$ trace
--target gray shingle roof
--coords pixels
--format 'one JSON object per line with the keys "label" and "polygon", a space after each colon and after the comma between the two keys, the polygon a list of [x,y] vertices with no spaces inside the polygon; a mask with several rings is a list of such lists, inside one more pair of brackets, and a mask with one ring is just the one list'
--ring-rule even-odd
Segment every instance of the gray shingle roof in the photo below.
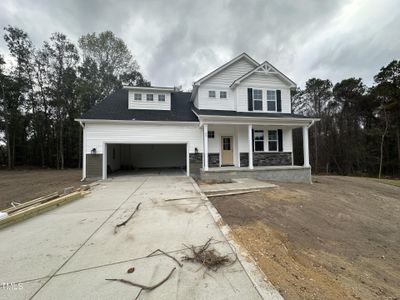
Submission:
{"label": "gray shingle roof", "polygon": [[193,106],[193,110],[195,111],[197,115],[202,116],[202,115],[207,116],[205,115],[216,116],[234,116],[241,117],[239,116],[248,117],[261,117],[282,118],[309,118],[309,117],[297,114],[289,113],[272,113],[250,112],[241,112],[233,111],[211,110],[202,110],[204,109],[199,110],[199,109]]}
{"label": "gray shingle roof", "polygon": [[191,93],[181,92],[175,92],[171,93],[171,111],[163,110],[138,110],[128,109],[128,90],[124,89],[120,89],[107,97],[101,102],[83,114],[82,114],[81,119],[92,119],[115,120],[131,120],[154,121],[176,121],[197,122],[198,120],[192,109],[192,104],[190,100]]}

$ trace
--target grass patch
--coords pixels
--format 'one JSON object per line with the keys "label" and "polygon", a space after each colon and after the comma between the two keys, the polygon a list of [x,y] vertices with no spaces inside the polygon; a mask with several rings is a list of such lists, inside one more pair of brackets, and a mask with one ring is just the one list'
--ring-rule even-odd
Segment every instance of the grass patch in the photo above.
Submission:
{"label": "grass patch", "polygon": [[394,185],[395,186],[400,187],[400,179],[381,179],[380,182],[385,183],[390,185]]}

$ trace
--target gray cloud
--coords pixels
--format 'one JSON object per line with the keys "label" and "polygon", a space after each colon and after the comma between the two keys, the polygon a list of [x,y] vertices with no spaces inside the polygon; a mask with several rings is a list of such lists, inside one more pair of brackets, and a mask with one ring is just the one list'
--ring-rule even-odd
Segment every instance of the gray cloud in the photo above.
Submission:
{"label": "gray cloud", "polygon": [[[398,32],[400,25],[400,12],[397,8],[397,0],[380,0],[379,5],[373,0],[339,0],[325,1],[309,0],[289,1],[259,0],[239,1],[227,0],[215,1],[211,0],[195,1],[165,1],[161,0],[135,1],[128,0],[116,1],[74,0],[61,2],[48,0],[32,1],[2,0],[0,4],[0,27],[10,24],[21,27],[27,31],[37,47],[54,31],[62,31],[75,41],[84,33],[111,30],[126,41],[141,67],[142,72],[155,85],[182,85],[188,89],[193,81],[242,52],[246,52],[260,62],[266,59],[302,86],[309,77],[317,76],[337,81],[351,76],[362,77],[366,83],[371,84],[373,75],[377,73],[380,67],[395,59],[399,59],[400,43]],[[6,53],[5,43],[0,41],[0,53]]]}

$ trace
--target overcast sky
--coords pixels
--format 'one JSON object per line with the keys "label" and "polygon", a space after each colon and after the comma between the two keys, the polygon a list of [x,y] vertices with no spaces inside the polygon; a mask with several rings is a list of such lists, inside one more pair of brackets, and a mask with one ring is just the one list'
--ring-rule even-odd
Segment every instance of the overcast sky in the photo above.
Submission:
{"label": "overcast sky", "polygon": [[[349,77],[362,77],[365,83],[372,84],[374,73],[394,59],[400,59],[400,4],[398,0],[251,0],[241,1],[225,0],[175,1],[157,0],[153,1],[115,0],[102,1],[88,0],[66,0],[62,1],[44,0],[0,0],[0,26],[13,25],[26,30],[38,48],[54,31],[64,32],[74,43],[85,33],[110,30],[124,39],[138,62],[145,77],[155,85],[173,86],[182,85],[188,89],[194,81],[244,51],[260,62],[267,60],[301,86],[311,77],[329,78],[334,82]],[[6,54],[5,42],[0,40],[0,53]]]}

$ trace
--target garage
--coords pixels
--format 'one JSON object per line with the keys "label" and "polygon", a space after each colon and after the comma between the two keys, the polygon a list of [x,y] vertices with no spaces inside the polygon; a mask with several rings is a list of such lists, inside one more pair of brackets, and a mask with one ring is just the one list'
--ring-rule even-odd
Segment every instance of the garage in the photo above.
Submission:
{"label": "garage", "polygon": [[105,157],[107,174],[109,176],[115,176],[121,174],[136,174],[145,173],[150,171],[160,174],[164,173],[165,174],[170,173],[186,175],[188,171],[187,164],[188,155],[187,154],[187,144],[106,144],[107,152],[107,156]]}

